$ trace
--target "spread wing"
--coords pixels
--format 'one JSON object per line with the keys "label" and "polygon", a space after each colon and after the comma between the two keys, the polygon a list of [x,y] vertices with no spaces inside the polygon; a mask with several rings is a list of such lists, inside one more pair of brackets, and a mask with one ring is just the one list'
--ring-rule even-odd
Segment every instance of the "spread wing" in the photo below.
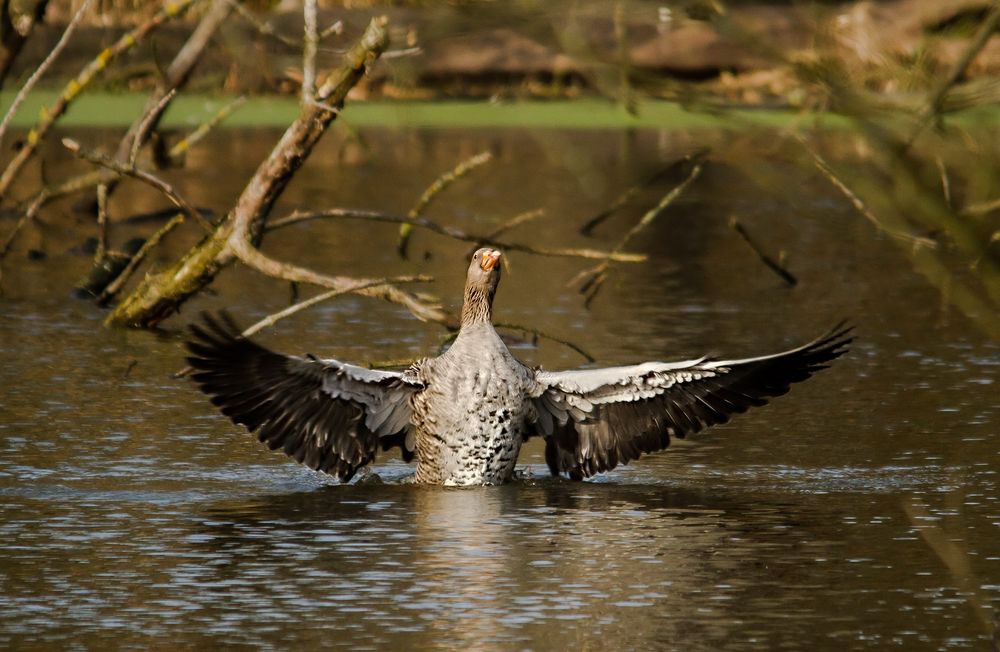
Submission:
{"label": "spread wing", "polygon": [[206,315],[204,326],[191,325],[192,339],[186,344],[192,355],[187,360],[195,371],[191,376],[219,409],[234,422],[245,427],[273,450],[280,448],[289,456],[313,469],[334,475],[345,481],[374,458],[378,450],[400,444],[405,460],[413,455],[404,443],[411,416],[410,395],[423,387],[412,372],[401,373],[372,370],[331,360],[283,355],[271,351],[240,335],[240,328],[224,313],[218,320]]}
{"label": "spread wing", "polygon": [[577,479],[608,470],[637,458],[642,454],[664,449],[669,445],[671,436],[682,437],[711,425],[727,422],[732,415],[767,403],[768,399],[787,393],[791,384],[805,380],[844,353],[851,340],[851,327],[841,323],[821,337],[803,346],[777,354],[740,360],[715,360],[704,358],[672,363],[651,362],[633,366],[562,372],[536,372],[538,385],[534,399],[538,432],[546,437],[546,460],[553,475],[565,473]]}

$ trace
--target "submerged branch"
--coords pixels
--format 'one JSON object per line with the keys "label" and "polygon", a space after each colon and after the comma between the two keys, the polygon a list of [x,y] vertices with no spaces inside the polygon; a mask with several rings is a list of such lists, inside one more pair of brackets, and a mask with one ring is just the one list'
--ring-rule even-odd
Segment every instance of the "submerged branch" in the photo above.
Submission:
{"label": "submerged branch", "polygon": [[686,177],[666,194],[657,205],[645,213],[640,219],[621,239],[611,252],[603,261],[594,267],[583,270],[570,281],[569,285],[581,283],[580,292],[585,295],[585,305],[589,306],[606,280],[607,272],[615,258],[632,238],[648,226],[668,207],[673,203],[701,173],[704,154],[685,160],[692,165]]}
{"label": "submerged branch", "polygon": [[797,278],[778,261],[773,258],[763,251],[762,247],[753,239],[745,228],[736,217],[730,217],[729,225],[753,251],[764,264],[790,286],[794,287],[798,283]]}
{"label": "submerged branch", "polygon": [[537,338],[546,339],[560,344],[569,348],[583,357],[588,363],[592,363],[597,360],[580,346],[570,341],[559,338],[537,329],[509,323],[498,323],[494,325],[498,328],[517,330],[531,335]]}
{"label": "submerged branch", "polygon": [[97,300],[99,304],[105,304],[117,294],[138,268],[150,251],[158,245],[161,240],[184,221],[184,214],[177,214],[143,243],[142,247],[133,255],[126,266],[116,278],[104,288]]}

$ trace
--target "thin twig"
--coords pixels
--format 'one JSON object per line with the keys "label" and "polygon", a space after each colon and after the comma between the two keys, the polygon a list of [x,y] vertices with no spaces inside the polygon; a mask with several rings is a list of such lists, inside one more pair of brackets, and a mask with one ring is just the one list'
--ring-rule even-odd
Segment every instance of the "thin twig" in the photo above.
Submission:
{"label": "thin twig", "polygon": [[46,137],[58,120],[89,83],[116,58],[133,47],[143,38],[156,28],[165,22],[180,15],[198,0],[178,0],[167,4],[151,18],[139,26],[123,35],[111,46],[105,49],[80,72],[74,79],[67,83],[55,103],[42,111],[42,116],[38,123],[29,131],[24,144],[0,175],[0,197],[4,196],[27,162],[37,151],[39,145]]}
{"label": "thin twig", "polygon": [[[420,217],[436,196],[448,187],[477,168],[491,161],[493,157],[489,150],[477,154],[461,162],[452,169],[439,176],[423,193],[417,202],[408,213],[408,217],[412,219]],[[406,259],[409,242],[413,229],[413,225],[403,224],[400,228],[397,249],[400,256]]]}
{"label": "thin twig", "polygon": [[423,217],[411,218],[377,211],[350,209],[329,209],[324,211],[296,212],[269,222],[267,231],[310,220],[323,218],[338,219],[361,219],[417,226],[457,240],[493,246],[503,249],[528,253],[558,257],[570,257],[605,260],[609,258],[615,262],[642,262],[646,260],[646,255],[619,252],[612,252],[590,249],[550,249],[532,246],[514,242],[508,242],[487,238],[481,235],[470,234],[455,227],[439,224]]}
{"label": "thin twig", "polygon": [[[373,279],[344,288],[320,293],[308,299],[304,300],[275,313],[269,315],[242,331],[241,336],[247,338],[251,337],[260,331],[273,325],[279,321],[316,304],[342,295],[386,285],[430,281],[431,277],[420,275],[416,276],[405,276],[383,279]],[[194,372],[194,367],[186,366],[173,374],[173,378],[184,378]],[[390,361],[382,366],[396,366]],[[417,359],[413,359],[405,364],[411,363]],[[374,365],[366,363],[372,369]]]}
{"label": "thin twig", "polygon": [[650,224],[669,206],[675,201],[700,174],[702,167],[701,157],[692,166],[686,177],[666,194],[657,205],[645,213],[640,219],[621,239],[604,261],[593,267],[582,271],[570,281],[570,286],[583,282],[579,291],[585,295],[585,306],[589,306],[605,281],[610,264],[615,261],[614,256],[620,253],[631,239]]}
{"label": "thin twig", "polygon": [[955,85],[964,77],[969,66],[975,58],[990,40],[1000,23],[1000,2],[994,0],[989,13],[983,21],[966,49],[952,67],[948,74],[929,97],[926,106],[919,117],[919,121],[906,143],[907,148],[911,145],[929,124],[939,116],[944,106],[946,97]]}
{"label": "thin twig", "polygon": [[317,22],[317,0],[304,0],[303,7],[304,31],[302,98],[303,102],[310,103],[314,101],[316,82],[316,64],[317,50],[319,39]]}
{"label": "thin twig", "polygon": [[533,335],[537,338],[547,339],[567,347],[579,354],[590,363],[595,362],[595,358],[581,347],[569,341],[554,336],[534,328],[525,327],[517,324],[503,323],[496,323],[495,327],[516,330]]}
{"label": "thin twig", "polygon": [[187,215],[197,222],[207,231],[211,231],[212,225],[205,220],[198,210],[191,205],[176,192],[171,185],[152,174],[136,167],[127,165],[112,158],[92,151],[83,150],[78,142],[69,138],[64,138],[62,142],[63,146],[77,156],[92,163],[109,169],[121,175],[132,177],[149,185],[158,190]]}
{"label": "thin twig", "polygon": [[[502,234],[526,223],[542,217],[545,213],[543,209],[535,209],[530,211],[526,211],[518,214],[503,223],[498,227],[484,236],[487,241],[494,241],[499,238]],[[475,242],[464,254],[464,258],[471,258],[477,248],[486,242]]]}
{"label": "thin twig", "polygon": [[640,191],[662,180],[668,176],[688,166],[693,162],[703,160],[708,154],[709,149],[703,149],[673,162],[669,165],[657,171],[639,184],[633,185],[616,198],[609,206],[591,218],[580,227],[580,233],[584,235],[590,235],[594,229],[631,201]]}
{"label": "thin twig", "polygon": [[797,284],[797,278],[780,263],[765,253],[758,243],[753,239],[745,228],[736,217],[730,217],[729,226],[737,232],[763,263],[789,285],[793,287]]}
{"label": "thin twig", "polygon": [[423,53],[423,48],[418,46],[405,48],[394,50],[390,50],[383,54],[383,58],[388,59],[392,59],[416,56]]}
{"label": "thin twig", "polygon": [[166,106],[174,99],[178,92],[178,88],[172,88],[170,91],[163,95],[150,111],[147,112],[140,123],[132,140],[131,146],[128,158],[128,165],[134,167],[136,163],[140,150],[148,137],[153,125],[159,120]]}
{"label": "thin twig", "polygon": [[963,215],[984,215],[1000,209],[1000,197],[992,200],[984,202],[969,205],[960,211]]}
{"label": "thin twig", "polygon": [[97,208],[98,236],[97,248],[95,254],[95,261],[99,261],[104,257],[108,247],[108,235],[107,231],[108,223],[108,185],[103,183],[98,185],[96,190]]}
{"label": "thin twig", "polygon": [[423,282],[429,282],[434,278],[423,275],[417,275],[382,279],[371,279],[340,289],[335,289],[320,293],[308,299],[298,302],[264,318],[249,327],[242,332],[243,337],[250,337],[265,328],[272,326],[279,321],[314,305],[342,295],[383,285]]}
{"label": "thin twig", "polygon": [[343,33],[343,23],[341,20],[337,20],[328,27],[320,32],[319,36],[319,40],[323,40],[334,34],[339,35]]}
{"label": "thin twig", "polygon": [[891,236],[915,245],[933,248],[937,246],[936,242],[928,238],[916,236],[902,231],[898,231],[885,226],[871,211],[860,197],[853,192],[836,174],[819,153],[812,148],[800,134],[796,134],[796,139],[811,155],[817,168],[848,199],[859,213],[879,230]]}
{"label": "thin twig", "polygon": [[229,0],[232,7],[240,16],[254,27],[259,32],[264,35],[275,39],[289,47],[298,50],[303,45],[294,39],[278,33],[269,23],[261,20],[248,9],[238,0]]}
{"label": "thin twig", "polygon": [[19,108],[38,81],[48,70],[61,53],[68,43],[70,38],[75,31],[92,0],[85,0],[73,17],[65,29],[59,40],[44,60],[32,74],[17,94],[0,124],[0,149],[2,149],[2,143],[10,123]]}
{"label": "thin twig", "polygon": [[177,214],[162,227],[149,237],[139,250],[131,258],[126,266],[116,278],[104,288],[96,301],[100,304],[105,304],[114,297],[134,273],[150,251],[167,235],[184,221],[184,214]]}
{"label": "thin twig", "polygon": [[221,107],[213,117],[206,122],[201,124],[193,131],[173,145],[168,152],[168,156],[172,161],[176,161],[195,144],[204,138],[209,132],[226,118],[245,104],[247,97],[241,96],[231,102]]}
{"label": "thin twig", "polygon": [[16,236],[25,225],[34,219],[41,207],[48,199],[47,192],[43,189],[22,214],[18,221],[13,228],[8,234],[0,248],[0,262],[4,259],[9,251]]}
{"label": "thin twig", "polygon": [[943,196],[945,203],[950,211],[952,208],[952,199],[949,175],[947,169],[941,156],[936,156],[936,163],[940,176]]}

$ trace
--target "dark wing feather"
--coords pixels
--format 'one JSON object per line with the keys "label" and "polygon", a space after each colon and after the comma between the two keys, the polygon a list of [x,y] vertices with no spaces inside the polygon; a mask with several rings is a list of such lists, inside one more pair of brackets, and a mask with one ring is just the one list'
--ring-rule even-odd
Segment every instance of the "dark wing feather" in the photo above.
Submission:
{"label": "dark wing feather", "polygon": [[719,361],[705,358],[675,363],[648,363],[627,367],[561,372],[536,372],[538,386],[534,398],[538,432],[546,437],[546,461],[553,474],[566,473],[575,478],[588,477],[634,460],[642,454],[664,449],[669,445],[671,436],[682,437],[712,425],[727,422],[732,416],[787,392],[791,384],[805,380],[844,353],[851,340],[851,327],[841,323],[819,338],[801,347],[773,355],[740,360]]}
{"label": "dark wing feather", "polygon": [[240,330],[226,314],[217,319],[206,315],[204,326],[192,325],[188,361],[195,371],[191,376],[219,409],[235,423],[246,427],[272,450],[281,449],[289,456],[313,469],[334,475],[345,481],[351,478],[359,467],[371,462],[378,450],[400,445],[405,460],[413,457],[404,445],[410,415],[409,395],[423,386],[411,374],[370,370],[332,360],[287,356],[273,352],[240,335]]}

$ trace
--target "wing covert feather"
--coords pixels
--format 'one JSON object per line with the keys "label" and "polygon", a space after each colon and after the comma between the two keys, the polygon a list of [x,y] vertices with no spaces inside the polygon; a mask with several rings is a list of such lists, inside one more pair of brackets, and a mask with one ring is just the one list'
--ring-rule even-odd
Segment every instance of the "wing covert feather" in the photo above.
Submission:
{"label": "wing covert feather", "polygon": [[800,347],[772,355],[736,360],[695,359],[671,363],[650,362],[632,366],[561,372],[536,371],[537,388],[533,398],[538,433],[546,437],[546,460],[553,474],[566,473],[575,478],[588,477],[668,446],[672,436],[683,437],[709,426],[727,422],[733,415],[767,403],[769,399],[786,393],[792,384],[806,379],[845,352],[852,339],[852,327],[841,323],[820,337]]}
{"label": "wing covert feather", "polygon": [[188,362],[195,371],[191,376],[219,409],[235,423],[244,426],[272,450],[280,449],[298,462],[346,481],[362,466],[372,461],[378,450],[400,445],[406,460],[413,456],[404,443],[411,416],[410,395],[423,387],[414,374],[372,370],[331,360],[282,355],[241,336],[239,327],[223,312],[217,319],[205,314],[203,326],[192,325]]}

